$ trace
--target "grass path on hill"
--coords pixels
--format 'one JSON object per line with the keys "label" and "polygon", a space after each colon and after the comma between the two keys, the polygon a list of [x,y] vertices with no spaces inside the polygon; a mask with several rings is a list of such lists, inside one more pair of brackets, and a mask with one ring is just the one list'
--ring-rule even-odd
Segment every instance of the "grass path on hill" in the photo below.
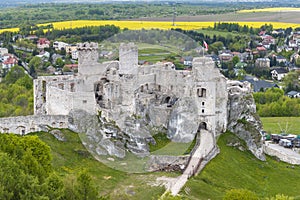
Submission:
{"label": "grass path on hill", "polygon": [[227,146],[228,143],[242,143],[232,134],[226,133],[221,135],[218,141],[219,146],[221,151],[219,155],[208,164],[200,174],[196,177],[191,178],[183,188],[181,194],[191,199],[213,199],[215,200],[222,199],[227,190],[235,188],[239,189],[241,188],[250,190],[257,194],[260,198],[274,196],[277,194],[283,194],[296,197],[295,199],[300,199],[299,195],[300,187],[299,181],[300,179],[300,166],[296,166],[293,168],[288,164],[280,162],[268,157],[266,163],[257,159],[248,151],[242,151],[235,147]]}

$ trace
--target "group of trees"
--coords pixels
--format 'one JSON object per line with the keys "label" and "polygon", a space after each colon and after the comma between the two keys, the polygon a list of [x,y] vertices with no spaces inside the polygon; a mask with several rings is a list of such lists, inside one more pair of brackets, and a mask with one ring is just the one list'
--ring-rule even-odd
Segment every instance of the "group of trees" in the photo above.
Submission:
{"label": "group of trees", "polygon": [[31,78],[27,75],[22,67],[18,66],[14,66],[5,76],[0,84],[0,117],[16,116],[23,115],[28,115],[33,114],[33,82]]}
{"label": "group of trees", "polygon": [[284,96],[284,91],[278,88],[271,88],[264,92],[258,92],[253,94],[256,103],[257,109],[259,116],[263,117],[267,117],[296,116],[300,116],[300,99],[298,98],[290,98],[286,96]]}
{"label": "group of trees", "polygon": [[220,31],[233,32],[237,32],[247,34],[253,34],[257,33],[257,29],[253,29],[253,28],[246,25],[242,26],[241,26],[237,23],[231,23],[217,22],[219,23],[214,23],[213,31],[214,30]]}
{"label": "group of trees", "polygon": [[76,177],[70,176],[63,178],[57,175],[53,169],[51,163],[52,158],[51,156],[50,147],[43,142],[36,136],[25,136],[23,137],[11,134],[0,134],[0,199],[12,200],[25,199],[53,199],[57,200],[62,199],[78,200],[87,199],[100,199],[96,188],[90,175],[84,170],[78,173]]}

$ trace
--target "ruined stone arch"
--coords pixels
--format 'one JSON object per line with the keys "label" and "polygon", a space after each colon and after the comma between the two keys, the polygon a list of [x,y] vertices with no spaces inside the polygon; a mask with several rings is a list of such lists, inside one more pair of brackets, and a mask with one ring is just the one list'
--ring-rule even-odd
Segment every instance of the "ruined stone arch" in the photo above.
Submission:
{"label": "ruined stone arch", "polygon": [[104,95],[105,84],[109,83],[109,79],[108,81],[107,78],[104,77],[100,79],[101,80],[94,83],[94,87],[95,99],[97,103],[100,107],[105,107],[104,104],[104,97],[105,93]]}
{"label": "ruined stone arch", "polygon": [[19,126],[18,125],[17,130],[19,130],[19,134],[21,135],[25,135],[26,129],[26,127],[24,126]]}
{"label": "ruined stone arch", "polygon": [[198,127],[197,133],[198,132],[202,131],[200,130],[202,129],[207,130],[207,123],[205,122],[201,122]]}
{"label": "ruined stone arch", "polygon": [[166,98],[165,96],[163,103],[165,104],[169,104],[171,99],[170,95],[169,97],[168,95]]}

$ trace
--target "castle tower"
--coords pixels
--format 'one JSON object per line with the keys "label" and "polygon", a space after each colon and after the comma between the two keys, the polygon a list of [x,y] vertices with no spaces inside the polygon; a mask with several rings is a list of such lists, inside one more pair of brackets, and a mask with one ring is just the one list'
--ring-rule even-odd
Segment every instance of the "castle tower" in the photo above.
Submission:
{"label": "castle tower", "polygon": [[84,42],[86,43],[81,43],[77,44],[78,56],[78,72],[80,75],[93,74],[94,72],[95,67],[97,67],[98,63],[99,54],[98,53],[98,43],[90,42],[92,43]]}
{"label": "castle tower", "polygon": [[124,44],[126,43],[122,43],[120,44],[119,53],[119,64],[120,62],[119,70],[119,74],[137,74],[138,70],[138,47],[132,43]]}

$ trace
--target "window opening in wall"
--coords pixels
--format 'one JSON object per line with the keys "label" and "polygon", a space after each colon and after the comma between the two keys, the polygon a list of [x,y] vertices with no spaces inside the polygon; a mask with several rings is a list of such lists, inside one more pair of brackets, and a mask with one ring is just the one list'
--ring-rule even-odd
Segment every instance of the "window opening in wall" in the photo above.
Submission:
{"label": "window opening in wall", "polygon": [[206,89],[204,88],[199,88],[198,87],[197,92],[198,97],[206,97]]}
{"label": "window opening in wall", "polygon": [[164,104],[168,104],[171,98],[170,97],[166,97],[164,101]]}
{"label": "window opening in wall", "polygon": [[170,88],[170,90],[173,90],[173,85],[171,85]]}
{"label": "window opening in wall", "polygon": [[145,87],[141,86],[140,92],[144,92],[144,88]]}
{"label": "window opening in wall", "polygon": [[83,100],[83,103],[86,104],[87,102],[87,100]]}
{"label": "window opening in wall", "polygon": [[75,85],[76,84],[72,83],[70,85],[70,90],[71,92],[75,92]]}
{"label": "window opening in wall", "polygon": [[202,109],[202,113],[204,113],[204,109]]}
{"label": "window opening in wall", "polygon": [[46,81],[43,80],[42,83],[42,92],[44,92],[45,94],[46,90]]}
{"label": "window opening in wall", "polygon": [[202,106],[206,105],[205,104],[205,102],[202,102]]}
{"label": "window opening in wall", "polygon": [[65,84],[62,83],[58,84],[59,89],[64,90],[64,85]]}
{"label": "window opening in wall", "polygon": [[161,91],[161,85],[158,85],[158,91]]}

